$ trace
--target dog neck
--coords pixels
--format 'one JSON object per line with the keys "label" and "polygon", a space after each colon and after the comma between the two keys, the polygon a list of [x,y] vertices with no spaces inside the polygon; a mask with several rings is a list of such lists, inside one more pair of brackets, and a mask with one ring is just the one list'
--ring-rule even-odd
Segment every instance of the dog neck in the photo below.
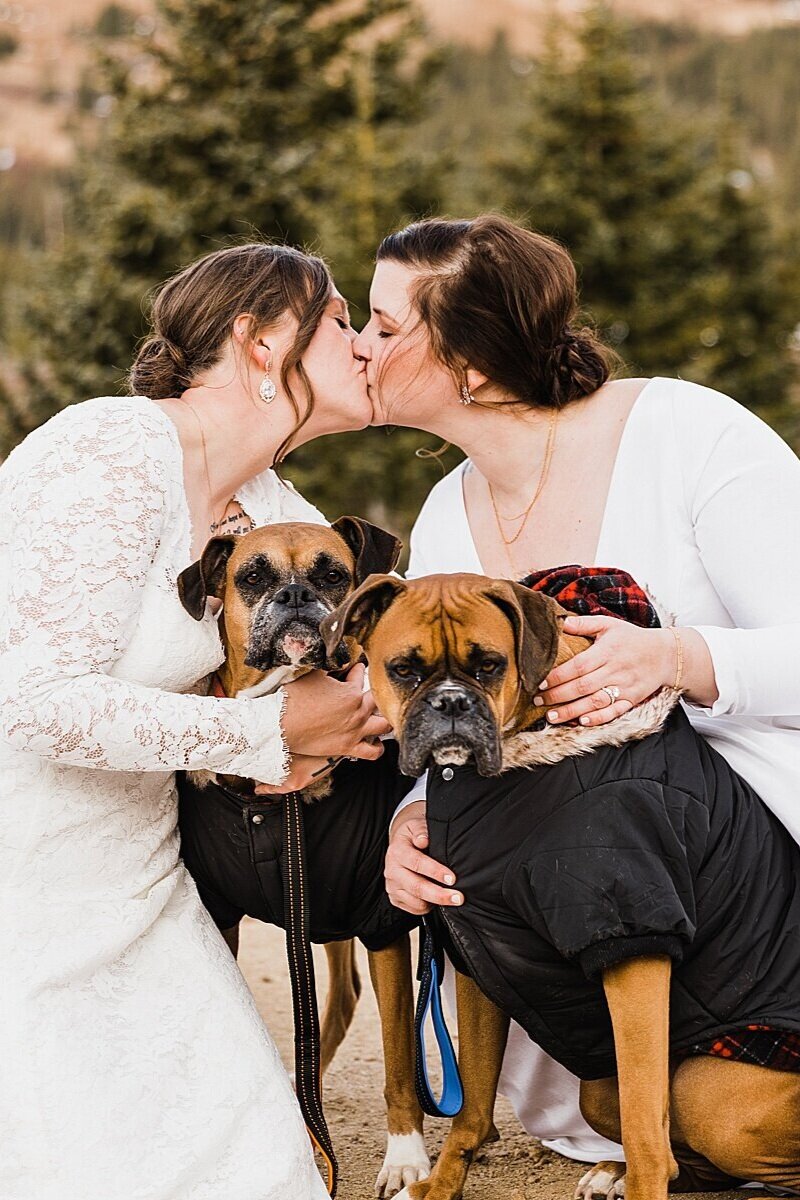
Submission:
{"label": "dog neck", "polygon": [[504,739],[502,750],[502,772],[516,768],[555,763],[565,758],[590,753],[602,746],[620,746],[630,741],[644,739],[660,729],[679,700],[681,693],[670,687],[664,687],[650,697],[621,716],[603,725],[586,727],[578,725],[546,725],[542,728],[523,730]]}

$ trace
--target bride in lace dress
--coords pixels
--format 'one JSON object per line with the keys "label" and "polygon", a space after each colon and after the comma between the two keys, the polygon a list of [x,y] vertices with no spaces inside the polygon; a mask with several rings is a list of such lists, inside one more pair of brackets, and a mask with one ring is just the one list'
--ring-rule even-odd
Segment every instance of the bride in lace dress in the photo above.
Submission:
{"label": "bride in lace dress", "polygon": [[232,533],[279,520],[323,521],[323,517],[269,469],[309,405],[313,412],[293,443],[368,423],[369,407],[361,366],[353,361],[347,311],[321,262],[287,248],[253,244],[211,254],[168,282],[155,303],[156,335],[143,346],[131,379],[140,396],[95,399],[67,408],[26,439],[0,468],[0,948],[4,981],[0,998],[0,1196],[5,1200],[319,1200],[326,1195],[287,1075],[236,965],[179,859],[174,771],[206,768],[254,778],[266,785],[301,786],[321,756],[344,753],[370,759],[381,752],[367,739],[387,729],[355,678],[343,684],[312,675],[271,698],[226,701],[190,694],[199,679],[219,666],[223,654],[213,611],[197,624],[178,603],[176,579],[218,527]]}

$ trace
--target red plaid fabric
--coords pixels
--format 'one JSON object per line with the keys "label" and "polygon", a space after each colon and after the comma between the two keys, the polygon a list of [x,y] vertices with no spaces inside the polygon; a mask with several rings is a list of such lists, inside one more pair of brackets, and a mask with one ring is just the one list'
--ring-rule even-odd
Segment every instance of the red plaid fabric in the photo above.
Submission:
{"label": "red plaid fabric", "polygon": [[648,628],[660,628],[660,621],[646,594],[630,575],[614,568],[588,567],[573,564],[532,573],[521,581],[524,586],[543,591],[557,600],[563,607],[576,615],[611,616]]}
{"label": "red plaid fabric", "polygon": [[693,1055],[703,1054],[770,1068],[775,1070],[800,1072],[800,1033],[777,1030],[765,1025],[752,1024],[741,1029],[732,1031],[707,1043],[693,1046],[689,1052]]}

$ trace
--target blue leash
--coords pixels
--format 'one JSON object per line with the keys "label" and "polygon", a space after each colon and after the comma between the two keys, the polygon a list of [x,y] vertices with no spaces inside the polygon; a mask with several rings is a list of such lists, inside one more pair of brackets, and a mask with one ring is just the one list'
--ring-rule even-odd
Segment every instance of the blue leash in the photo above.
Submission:
{"label": "blue leash", "polygon": [[[453,1046],[444,1017],[440,991],[443,968],[443,954],[437,944],[430,919],[426,917],[423,921],[418,976],[420,984],[415,1014],[415,1080],[417,1096],[421,1107],[427,1115],[439,1117],[452,1117],[459,1113],[463,1104],[463,1087]],[[440,1098],[436,1099],[432,1091],[428,1074],[425,1049],[424,1024],[429,1011],[431,1015],[433,1027],[442,1065],[443,1086]]]}

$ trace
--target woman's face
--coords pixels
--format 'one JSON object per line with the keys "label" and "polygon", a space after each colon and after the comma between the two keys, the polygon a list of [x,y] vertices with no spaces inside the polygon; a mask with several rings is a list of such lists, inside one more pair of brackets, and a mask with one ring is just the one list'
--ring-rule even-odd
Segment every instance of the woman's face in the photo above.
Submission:
{"label": "woman's face", "polygon": [[[314,394],[314,411],[304,431],[305,437],[362,429],[370,423],[372,412],[367,392],[365,364],[354,358],[352,348],[355,332],[351,327],[346,301],[334,290],[317,328],[301,360]],[[272,353],[271,377],[281,395],[281,363],[293,345],[298,326],[296,318],[288,315],[281,325],[259,335],[259,339],[268,345]],[[304,402],[301,381],[289,377],[295,397],[302,408]]]}
{"label": "woman's face", "polygon": [[442,411],[458,402],[458,389],[451,373],[435,359],[431,349],[428,333],[413,304],[413,288],[420,274],[401,264],[386,260],[377,263],[370,291],[370,320],[353,342],[353,352],[366,366],[366,380],[374,425],[389,424],[423,429],[434,428]]}

